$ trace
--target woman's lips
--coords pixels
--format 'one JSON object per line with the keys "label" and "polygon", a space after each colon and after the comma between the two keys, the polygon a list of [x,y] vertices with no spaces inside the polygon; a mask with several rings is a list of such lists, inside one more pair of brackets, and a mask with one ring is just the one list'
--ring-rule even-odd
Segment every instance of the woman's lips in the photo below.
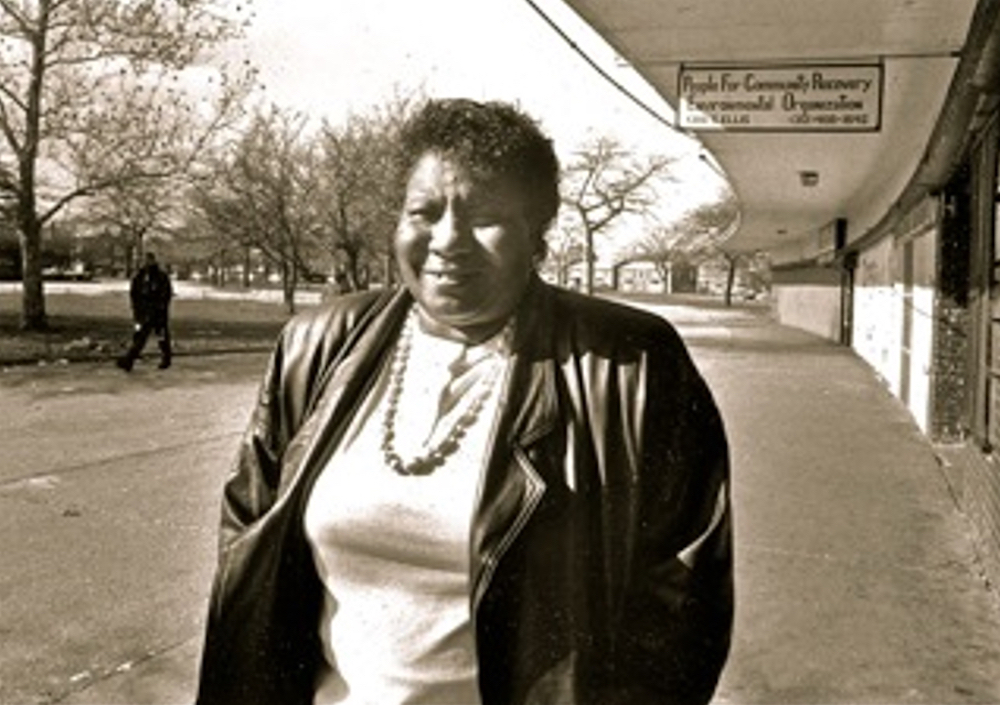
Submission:
{"label": "woman's lips", "polygon": [[471,279],[476,277],[478,273],[475,269],[461,268],[449,268],[445,269],[425,269],[424,274],[436,280],[447,281],[462,281]]}

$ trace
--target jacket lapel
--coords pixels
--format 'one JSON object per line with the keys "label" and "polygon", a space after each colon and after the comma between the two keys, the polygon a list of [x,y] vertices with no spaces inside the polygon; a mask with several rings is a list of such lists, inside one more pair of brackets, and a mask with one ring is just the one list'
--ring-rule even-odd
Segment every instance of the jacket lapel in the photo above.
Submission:
{"label": "jacket lapel", "polygon": [[358,325],[354,334],[317,382],[321,387],[315,407],[286,450],[285,460],[286,470],[282,475],[279,490],[280,498],[289,487],[299,486],[300,475],[314,476],[316,470],[325,464],[347,426],[353,412],[362,401],[380,366],[393,345],[411,302],[409,295],[403,290],[399,290],[386,305],[373,313],[367,323]]}
{"label": "jacket lapel", "polygon": [[518,314],[510,369],[503,391],[497,422],[494,428],[471,534],[472,602],[473,614],[489,586],[492,576],[507,550],[530,519],[545,493],[547,482],[534,461],[533,447],[559,427],[560,419],[557,390],[557,367],[548,333],[552,330],[549,300],[543,284],[537,283],[529,292]]}

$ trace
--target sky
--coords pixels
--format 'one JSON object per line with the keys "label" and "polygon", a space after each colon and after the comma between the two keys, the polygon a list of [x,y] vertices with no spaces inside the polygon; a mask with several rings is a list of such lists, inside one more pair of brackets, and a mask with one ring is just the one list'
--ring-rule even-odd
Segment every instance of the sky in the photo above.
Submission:
{"label": "sky", "polygon": [[[679,157],[677,173],[682,181],[664,194],[663,212],[666,219],[715,194],[719,178],[698,159],[699,144],[676,133],[634,103],[590,66],[525,0],[252,0],[253,19],[244,42],[245,50],[260,73],[267,101],[334,122],[390,101],[394,95],[425,94],[434,97],[460,97],[514,101],[535,118],[554,141],[561,159],[566,162],[575,150],[597,136],[612,136],[641,154],[664,154]],[[585,53],[659,115],[671,120],[674,111],[646,84],[619,60],[613,50],[560,0],[534,1]]]}

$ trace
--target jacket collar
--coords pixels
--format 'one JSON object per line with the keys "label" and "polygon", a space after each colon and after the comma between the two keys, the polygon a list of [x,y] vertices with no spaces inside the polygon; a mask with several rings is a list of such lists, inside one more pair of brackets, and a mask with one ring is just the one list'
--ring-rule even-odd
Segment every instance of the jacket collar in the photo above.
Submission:
{"label": "jacket collar", "polygon": [[299,484],[299,476],[306,472],[308,484],[325,464],[347,428],[349,418],[359,405],[376,377],[379,367],[398,336],[412,301],[405,289],[386,292],[353,328],[351,333],[336,356],[316,382],[319,389],[314,409],[296,434],[285,453],[285,464],[296,471],[282,473],[279,489],[279,498],[289,488]]}

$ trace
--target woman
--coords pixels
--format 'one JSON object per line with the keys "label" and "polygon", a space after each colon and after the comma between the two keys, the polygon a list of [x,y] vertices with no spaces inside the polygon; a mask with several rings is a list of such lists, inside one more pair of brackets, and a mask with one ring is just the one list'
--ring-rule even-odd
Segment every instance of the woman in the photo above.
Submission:
{"label": "woman", "polygon": [[276,348],[236,464],[224,490],[220,563],[212,598],[199,690],[200,703],[434,703],[635,705],[709,701],[727,654],[733,613],[727,445],[717,408],[674,330],[656,316],[548,286],[534,272],[544,252],[544,234],[558,210],[558,165],[550,142],[525,115],[505,104],[450,100],[430,102],[407,123],[401,139],[408,179],[395,243],[402,289],[348,296],[291,321]]}

